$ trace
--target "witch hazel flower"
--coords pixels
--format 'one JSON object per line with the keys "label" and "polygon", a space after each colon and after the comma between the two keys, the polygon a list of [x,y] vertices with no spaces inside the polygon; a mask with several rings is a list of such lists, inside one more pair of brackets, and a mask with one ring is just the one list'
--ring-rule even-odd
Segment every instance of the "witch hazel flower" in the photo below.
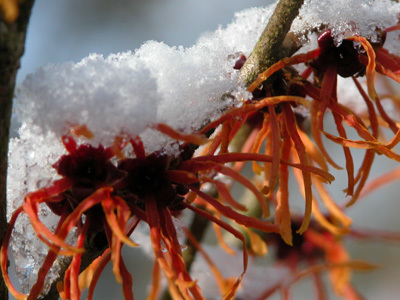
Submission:
{"label": "witch hazel flower", "polygon": [[[12,295],[19,299],[34,299],[47,290],[57,271],[50,268],[63,255],[72,257],[62,285],[57,286],[61,297],[79,299],[80,291],[77,275],[81,265],[85,237],[104,230],[109,249],[90,266],[95,275],[89,288],[91,294],[99,275],[107,262],[112,261],[117,281],[121,281],[126,299],[133,299],[130,276],[119,252],[123,244],[137,246],[128,237],[139,222],[146,222],[150,228],[150,235],[157,260],[154,271],[155,283],[151,294],[156,297],[158,287],[156,279],[162,268],[167,277],[171,293],[176,298],[189,293],[198,299],[202,295],[185,269],[172,220],[172,212],[187,208],[201,214],[231,232],[244,242],[243,236],[231,227],[207,212],[197,209],[183,198],[190,190],[228,217],[266,231],[276,231],[276,225],[239,214],[200,191],[201,177],[211,179],[210,170],[226,173],[233,177],[240,176],[223,165],[236,157],[227,157],[221,161],[209,156],[200,161],[191,161],[192,152],[181,143],[199,144],[205,141],[192,133],[207,122],[221,115],[226,109],[239,103],[240,95],[248,93],[237,82],[237,72],[232,67],[233,62],[230,54],[238,52],[234,45],[226,46],[221,41],[227,38],[221,30],[213,36],[203,39],[190,49],[168,47],[162,43],[148,42],[134,53],[129,52],[105,57],[93,54],[76,64],[70,63],[46,67],[29,76],[19,88],[16,108],[16,112],[23,123],[20,130],[20,136],[11,142],[9,184],[10,228],[2,248],[2,271],[6,274],[8,245],[13,231],[12,249],[17,256],[25,242],[20,238],[28,231],[35,249],[41,253],[40,257],[32,256],[33,265],[17,266],[23,281],[23,294],[16,290],[5,274]],[[75,239],[67,240],[73,230],[77,230]],[[228,294],[235,294],[235,287]],[[47,247],[43,247],[34,235]],[[29,220],[22,221],[27,214]],[[241,276],[234,285],[239,284]]]}
{"label": "witch hazel flower", "polygon": [[[350,199],[348,205],[354,204],[361,192],[369,175],[375,154],[382,154],[393,160],[399,161],[399,156],[393,149],[398,142],[400,133],[397,123],[385,109],[375,88],[375,79],[378,73],[399,82],[399,57],[385,49],[386,36],[398,30],[398,4],[385,3],[397,12],[391,16],[392,23],[387,23],[387,18],[381,22],[373,18],[374,26],[365,28],[364,15],[357,14],[345,20],[313,19],[313,31],[320,31],[317,44],[315,49],[284,58],[259,75],[257,79],[247,87],[254,97],[241,107],[232,109],[219,119],[206,126],[205,130],[217,124],[222,124],[222,129],[212,148],[221,147],[222,151],[226,151],[227,147],[235,138],[243,140],[239,129],[243,126],[249,127],[247,138],[243,144],[243,151],[258,153],[265,146],[265,153],[276,158],[271,164],[261,165],[253,163],[253,172],[259,175],[264,174],[263,192],[271,201],[276,203],[275,222],[281,225],[280,229],[283,239],[291,245],[291,239],[288,180],[289,175],[287,162],[298,164],[304,169],[294,167],[293,171],[305,201],[305,216],[297,232],[302,233],[307,229],[312,215],[327,229],[336,234],[343,234],[349,231],[351,220],[347,217],[325,189],[323,178],[309,174],[306,168],[312,166],[318,166],[326,172],[329,165],[337,169],[343,169],[331,157],[323,141],[323,136],[342,146],[345,159],[345,168],[348,180],[345,192]],[[348,78],[358,92],[357,96],[363,103],[366,113],[359,115],[348,106],[337,88],[338,76]],[[350,148],[365,150],[363,160],[357,173]],[[311,11],[311,2],[304,6],[298,19],[308,22],[310,16],[316,16]],[[324,123],[329,113],[333,118],[338,134],[333,134],[324,128]],[[381,127],[388,127],[394,133],[389,141],[381,135]],[[355,140],[348,137],[348,129],[353,129],[361,140]],[[318,197],[329,213],[328,219],[319,208]],[[292,27],[295,33],[300,32],[296,21]],[[376,6],[378,13],[388,12],[380,8],[380,1]],[[365,88],[359,80],[360,77],[365,77]],[[375,8],[375,2],[365,6],[371,9]],[[325,7],[328,3],[321,3],[316,10]],[[313,35],[305,30],[305,37]]]}
{"label": "witch hazel flower", "polygon": [[[235,221],[256,245],[259,238],[249,227],[267,233],[279,233],[288,245],[294,244],[289,205],[289,170],[293,170],[305,200],[305,213],[297,232],[306,234],[313,216],[330,234],[341,235],[348,232],[351,221],[326,192],[324,185],[335,179],[328,171],[328,164],[339,169],[322,142],[322,135],[343,147],[348,181],[347,194],[353,197],[349,204],[354,203],[367,180],[374,156],[379,153],[397,161],[399,156],[392,149],[400,140],[396,122],[385,112],[373,83],[377,72],[398,81],[399,59],[384,47],[386,35],[397,30],[399,5],[391,1],[373,1],[361,6],[360,14],[343,13],[343,18],[325,19],[318,12],[333,5],[323,1],[307,1],[292,29],[304,44],[310,33],[323,27],[315,49],[282,60],[260,75],[247,89],[240,82],[237,60],[249,54],[272,12],[273,7],[248,10],[237,14],[235,21],[226,28],[204,36],[191,48],[171,48],[162,43],[148,42],[134,52],[119,53],[105,57],[93,53],[78,63],[69,63],[44,67],[28,77],[18,89],[15,111],[22,122],[20,137],[11,141],[8,194],[10,226],[1,249],[1,266],[8,288],[17,299],[36,299],[55,279],[51,266],[61,264],[60,255],[71,257],[64,278],[57,286],[61,299],[80,299],[82,287],[88,287],[90,300],[98,279],[106,264],[111,261],[116,280],[120,282],[126,299],[133,299],[132,278],[121,254],[122,245],[136,247],[135,230],[139,223],[148,224],[155,261],[149,299],[156,299],[160,289],[160,274],[164,273],[171,296],[175,299],[204,299],[202,291],[186,269],[173,220],[185,209],[204,217],[235,236],[243,246],[241,275],[225,282],[219,293],[225,299],[233,299],[247,269],[248,257],[245,235],[224,220]],[[7,263],[9,244],[14,254],[26,250],[25,232],[30,235],[39,255],[30,252],[32,264],[18,266],[25,281],[22,293],[16,290],[7,273]],[[352,78],[367,108],[368,119],[363,119],[340,102],[336,87],[337,75]],[[248,216],[244,205],[235,201],[230,192],[230,184],[218,179],[219,174],[228,177],[252,192],[260,207],[261,217]],[[105,235],[106,249],[80,276],[86,237],[101,232]],[[265,174],[260,187],[240,173],[246,161],[252,162],[254,173]],[[240,151],[229,151],[232,141],[246,125],[252,128]],[[365,149],[365,157],[359,172],[355,174],[350,147]],[[334,135],[324,130],[324,117],[328,111],[332,112],[339,135]],[[381,123],[393,131],[394,137],[389,143],[384,143],[377,132]],[[356,130],[362,140],[352,140],[347,137],[343,122]],[[214,197],[206,193],[202,187],[205,183],[213,185],[220,196]],[[335,8],[360,7],[356,1],[339,2]],[[328,211],[327,216],[319,210],[313,187]],[[366,75],[366,92],[355,77]],[[307,131],[306,118],[299,110],[310,114],[311,132]],[[273,220],[267,219],[270,215],[269,203],[275,204]],[[205,144],[202,152],[194,156],[194,148]],[[291,67],[304,64],[302,74]],[[320,237],[310,235],[318,245]]]}
{"label": "witch hazel flower", "polygon": [[[286,270],[286,276],[279,281],[260,289],[263,285],[263,280],[253,284],[260,286],[258,293],[254,295],[254,299],[268,299],[274,295],[280,293],[282,299],[291,299],[296,293],[291,291],[295,284],[307,277],[312,278],[311,282],[316,298],[327,298],[327,285],[330,285],[335,295],[343,299],[363,299],[362,293],[358,291],[352,282],[353,273],[356,271],[361,272],[371,271],[377,268],[377,266],[356,258],[352,258],[345,246],[343,238],[334,235],[320,226],[317,222],[312,222],[303,235],[294,232],[298,226],[299,220],[294,216],[292,221],[293,237],[293,247],[287,245],[279,236],[273,235],[269,235],[266,239],[273,250],[274,264],[267,268],[276,268]],[[326,282],[321,276],[326,272],[330,281]]]}
{"label": "witch hazel flower", "polygon": [[[187,142],[179,146],[181,150],[178,156],[170,155],[160,150],[147,155],[141,138],[117,137],[113,145],[106,148],[101,145],[95,147],[89,144],[77,144],[73,135],[92,137],[93,133],[84,126],[76,126],[72,128],[71,133],[63,136],[62,141],[68,153],[54,163],[53,167],[61,177],[48,185],[26,195],[23,204],[11,215],[10,228],[7,232],[1,251],[1,267],[9,290],[18,299],[36,299],[43,290],[46,276],[58,255],[72,256],[72,259],[66,271],[63,283],[57,286],[62,299],[79,299],[81,294],[78,274],[81,267],[85,239],[95,233],[104,231],[108,242],[108,247],[102,256],[93,262],[88,268],[92,270],[88,298],[92,298],[94,287],[106,263],[111,261],[117,281],[121,282],[126,299],[133,299],[132,288],[132,278],[127,269],[121,256],[122,245],[138,246],[129,237],[139,222],[146,222],[150,228],[150,236],[156,260],[153,273],[154,280],[149,299],[155,299],[159,288],[159,276],[161,268],[166,276],[170,292],[174,299],[202,299],[201,292],[186,270],[172,216],[185,208],[208,219],[231,233],[245,244],[244,236],[230,225],[206,211],[191,205],[193,195],[201,198],[222,215],[240,224],[267,232],[278,232],[278,227],[271,223],[241,214],[201,191],[199,187],[206,177],[212,180],[208,173],[220,172],[240,181],[240,175],[223,164],[239,158],[248,160],[247,154],[231,153],[235,156],[220,157],[211,155],[193,158],[193,144],[202,144],[207,140],[203,137],[195,134],[185,135],[164,124],[158,124],[155,129],[173,138]],[[38,273],[37,281],[27,294],[22,294],[15,289],[7,274],[8,245],[12,231],[21,213],[27,214],[38,238],[50,248]],[[54,214],[61,216],[56,227],[52,232],[40,219],[38,206],[44,202]],[[244,251],[243,258],[244,271],[224,297],[231,298],[234,294],[246,269],[248,255]],[[74,246],[65,241],[73,228],[78,231]],[[133,157],[126,157],[123,153],[128,144],[132,149]],[[118,160],[112,164],[111,159]],[[190,191],[189,196],[184,197]]]}
{"label": "witch hazel flower", "polygon": [[[115,137],[122,133],[134,137],[140,134],[148,153],[161,150],[172,153],[180,153],[177,144],[171,144],[167,136],[149,129],[153,123],[162,122],[188,133],[202,126],[208,119],[213,118],[235,103],[234,97],[227,97],[222,101],[220,95],[233,93],[238,95],[244,90],[238,87],[235,70],[231,67],[232,62],[227,55],[236,52],[235,48],[222,46],[221,31],[213,37],[203,38],[201,43],[189,49],[169,47],[162,43],[148,42],[134,53],[130,52],[112,55],[105,59],[102,55],[92,54],[78,63],[68,63],[44,67],[28,77],[19,88],[15,111],[21,121],[20,137],[13,140],[10,146],[10,158],[8,195],[9,199],[9,219],[12,212],[20,206],[25,195],[49,184],[59,175],[51,166],[63,155],[68,153],[61,142],[61,138],[73,125],[84,124],[93,131],[94,135],[92,139],[86,141],[96,149],[101,144],[104,149],[113,145]],[[49,227],[57,225],[57,220],[50,218],[51,214],[44,206],[41,210],[49,221]],[[38,267],[36,254],[32,253],[34,264],[33,271],[21,276],[34,276]],[[27,230],[33,233],[29,226],[18,226],[22,237]],[[32,280],[24,280],[23,285],[29,290],[32,285]],[[20,252],[21,244],[15,243],[15,253]],[[48,250],[41,250],[41,260]]]}

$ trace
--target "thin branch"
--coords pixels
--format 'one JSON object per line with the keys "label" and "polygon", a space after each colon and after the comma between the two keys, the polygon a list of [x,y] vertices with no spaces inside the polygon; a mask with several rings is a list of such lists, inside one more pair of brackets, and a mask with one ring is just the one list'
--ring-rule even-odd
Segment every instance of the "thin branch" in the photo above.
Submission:
{"label": "thin branch", "polygon": [[252,52],[241,69],[241,77],[247,86],[254,81],[260,73],[264,71],[273,64],[284,57],[291,56],[300,47],[297,39],[293,33],[288,33],[292,23],[298,14],[304,0],[280,0],[275,10]]}
{"label": "thin branch", "polygon": [[[2,243],[4,235],[7,229],[7,223],[6,208],[7,204],[6,199],[7,160],[10,122],[15,83],[17,71],[20,66],[20,59],[24,52],[24,47],[27,27],[34,0],[25,0],[19,7],[20,14],[16,21],[10,24],[5,21],[4,16],[0,13],[0,244]],[[4,300],[8,299],[8,292],[6,288],[1,273],[0,280],[0,299]]]}

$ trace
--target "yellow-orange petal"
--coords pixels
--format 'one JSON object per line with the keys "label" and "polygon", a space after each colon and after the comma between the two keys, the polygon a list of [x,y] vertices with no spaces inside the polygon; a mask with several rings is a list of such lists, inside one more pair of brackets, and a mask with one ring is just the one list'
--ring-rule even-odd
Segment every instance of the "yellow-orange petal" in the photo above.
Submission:
{"label": "yellow-orange petal", "polygon": [[191,134],[184,134],[163,123],[159,123],[159,124],[154,125],[154,129],[155,129],[168,136],[176,140],[180,140],[197,145],[202,145],[208,142],[208,139],[204,136],[200,134],[195,133]]}
{"label": "yellow-orange petal", "polygon": [[248,228],[244,226],[241,226],[241,228],[243,228],[249,237],[251,250],[257,255],[261,257],[264,257],[267,253],[268,251],[266,242],[257,234]]}
{"label": "yellow-orange petal", "polygon": [[350,37],[349,40],[353,40],[358,42],[361,44],[365,51],[368,57],[368,63],[366,69],[367,84],[369,96],[374,100],[375,100],[377,95],[374,85],[375,77],[376,57],[375,52],[369,41],[365,38],[360,36],[353,36],[355,37]]}

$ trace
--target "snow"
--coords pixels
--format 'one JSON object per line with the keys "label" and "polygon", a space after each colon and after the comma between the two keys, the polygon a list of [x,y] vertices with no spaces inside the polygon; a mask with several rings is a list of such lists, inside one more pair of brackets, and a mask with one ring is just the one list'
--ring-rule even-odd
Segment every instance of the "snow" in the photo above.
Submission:
{"label": "snow", "polygon": [[[56,65],[48,65],[28,76],[18,88],[15,106],[15,115],[22,124],[19,130],[19,137],[11,140],[9,155],[8,190],[8,217],[21,204],[26,193],[34,191],[56,179],[58,175],[51,166],[62,155],[66,153],[60,138],[73,125],[84,124],[94,132],[95,139],[83,141],[95,144],[111,145],[116,136],[122,133],[132,136],[141,135],[148,153],[168,146],[168,139],[150,128],[154,123],[166,123],[176,129],[188,133],[197,130],[209,120],[216,118],[229,107],[239,104],[241,99],[248,96],[243,86],[238,84],[238,72],[232,67],[241,53],[249,54],[265,24],[268,14],[261,17],[254,19],[245,18],[243,14],[239,14],[234,22],[225,29],[219,28],[216,32],[202,36],[196,44],[190,48],[170,47],[162,43],[150,41],[137,50],[114,54],[107,57],[97,54],[91,54],[77,63],[70,62]],[[17,259],[18,276],[23,283],[22,288],[26,293],[35,281],[36,275],[47,248],[36,239],[28,220],[21,218],[13,234],[12,252]],[[49,218],[41,217],[46,225],[52,228],[57,222],[44,206],[44,214]],[[19,253],[31,253],[27,247],[36,251],[26,259],[21,259]]]}
{"label": "snow", "polygon": [[369,38],[375,37],[375,32],[376,28],[383,29],[397,24],[399,20],[400,3],[390,0],[371,0],[367,1],[347,0],[328,1],[312,0],[306,0],[300,11],[300,15],[293,23],[291,28],[294,32],[305,33],[315,31],[315,28],[321,28],[324,26],[332,29],[332,34],[338,43],[347,36],[360,35]]}
{"label": "snow", "polygon": [[[110,145],[118,134],[124,133],[133,136],[140,135],[150,126],[155,123],[166,123],[176,129],[189,133],[198,129],[211,119],[218,117],[225,109],[238,104],[242,97],[246,97],[244,88],[238,84],[238,72],[232,69],[235,59],[242,53],[249,55],[260,34],[266,25],[274,7],[274,5],[265,8],[253,8],[237,13],[233,22],[225,28],[220,28],[213,33],[204,34],[195,45],[189,48],[171,47],[159,42],[149,41],[137,50],[114,54],[107,57],[99,54],[91,54],[77,63],[70,62],[62,64],[45,66],[27,77],[18,89],[15,110],[19,120],[25,124],[38,126],[42,133],[53,132],[57,136],[65,134],[72,125],[85,124],[94,132],[95,138],[91,143],[101,143],[106,146]],[[373,36],[375,28],[385,28],[397,23],[400,10],[400,4],[389,0],[359,2],[354,0],[326,1],[308,0],[303,6],[291,29],[296,33],[304,36],[314,29],[323,26],[331,28],[334,36],[338,41],[348,35],[360,34],[368,37]],[[147,150],[152,151],[160,148],[160,136],[147,133],[145,140]],[[234,99],[228,97],[220,98],[227,93],[239,96]],[[165,139],[161,139],[161,143],[166,143]]]}
{"label": "snow", "polygon": [[[249,96],[238,80],[238,71],[233,70],[234,61],[242,54],[249,55],[257,40],[266,25],[275,5],[264,8],[251,8],[235,14],[234,21],[225,28],[220,27],[213,33],[205,33],[191,48],[173,47],[154,41],[149,41],[137,50],[114,54],[107,57],[99,54],[91,54],[77,63],[70,62],[46,66],[29,75],[18,88],[14,113],[22,124],[19,130],[19,137],[10,141],[8,181],[8,217],[21,204],[26,193],[33,191],[55,179],[57,175],[51,166],[65,151],[60,139],[72,125],[85,124],[94,132],[95,138],[87,142],[109,146],[117,135],[127,134],[133,137],[141,134],[148,153],[161,149],[168,149],[169,139],[149,128],[155,123],[165,123],[188,134],[199,129],[210,120],[217,118],[227,109],[240,103]],[[397,24],[400,10],[400,4],[389,0],[364,1],[346,0],[328,1],[310,0],[305,2],[299,16],[293,24],[292,30],[307,41],[306,35],[313,29],[325,26],[330,27],[338,42],[345,36],[357,34],[373,36],[375,28],[384,28]],[[14,234],[13,251],[15,255],[35,249],[37,253],[44,253],[47,249],[32,237],[33,245],[26,240],[29,221],[19,222]],[[33,279],[30,274],[35,274],[41,261],[35,257],[36,263],[33,267],[30,259],[17,261],[17,268],[22,270],[18,275],[24,280],[29,277],[23,290],[28,290]],[[44,208],[42,219],[47,213],[49,220],[44,222],[51,228],[57,220]],[[398,34],[390,42],[392,52],[398,50]],[[35,235],[29,230],[29,236]]]}

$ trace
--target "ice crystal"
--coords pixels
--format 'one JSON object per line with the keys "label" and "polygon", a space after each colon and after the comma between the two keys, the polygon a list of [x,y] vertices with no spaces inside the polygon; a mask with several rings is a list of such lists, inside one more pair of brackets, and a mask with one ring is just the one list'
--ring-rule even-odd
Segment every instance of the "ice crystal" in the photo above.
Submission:
{"label": "ice crystal", "polygon": [[333,36],[338,44],[345,36],[360,35],[370,38],[375,37],[377,28],[382,29],[398,24],[399,19],[400,5],[398,2],[389,0],[372,0],[368,1],[346,0],[330,1],[310,0],[306,0],[300,11],[300,13],[293,23],[291,28],[294,32],[301,33],[306,33],[322,28],[331,28]]}

